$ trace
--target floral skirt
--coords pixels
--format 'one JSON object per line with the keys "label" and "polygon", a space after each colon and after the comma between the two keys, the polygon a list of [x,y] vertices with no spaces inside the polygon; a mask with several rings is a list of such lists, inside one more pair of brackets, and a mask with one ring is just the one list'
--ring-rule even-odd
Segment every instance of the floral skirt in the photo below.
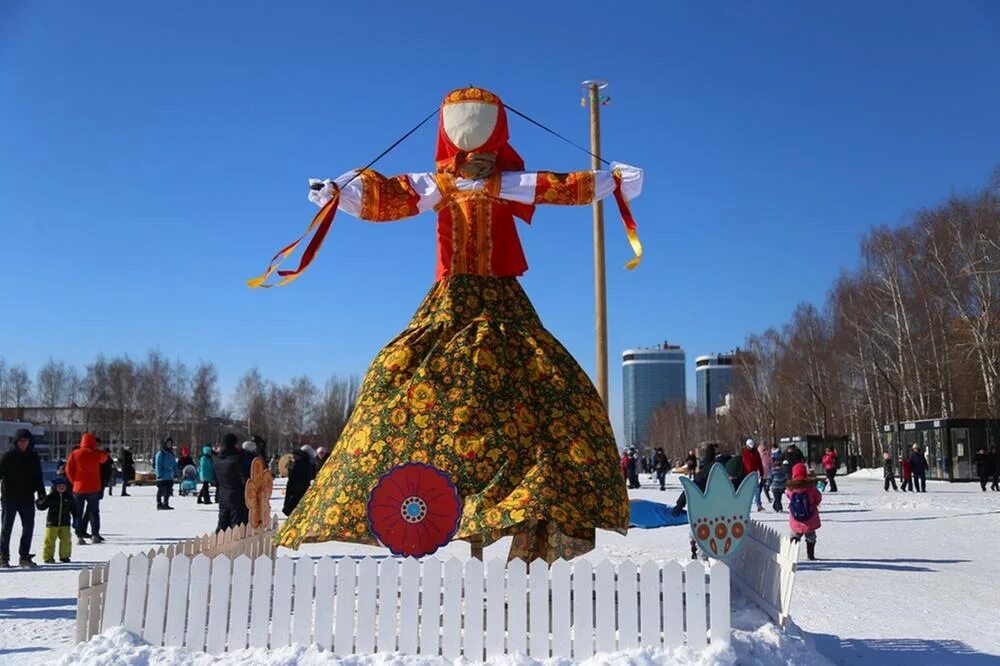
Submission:
{"label": "floral skirt", "polygon": [[274,539],[280,545],[295,548],[301,543],[334,540],[376,544],[365,515],[368,499],[380,476],[406,461],[431,464],[450,476],[464,505],[456,538],[490,543],[506,535],[514,535],[511,557],[555,559],[573,557],[593,548],[595,527],[626,532],[630,507],[618,463],[617,448],[605,408],[591,382],[567,350],[545,329],[516,279],[461,275],[436,282],[405,330],[381,351],[371,365],[360,388],[357,404],[340,438],[316,480]]}

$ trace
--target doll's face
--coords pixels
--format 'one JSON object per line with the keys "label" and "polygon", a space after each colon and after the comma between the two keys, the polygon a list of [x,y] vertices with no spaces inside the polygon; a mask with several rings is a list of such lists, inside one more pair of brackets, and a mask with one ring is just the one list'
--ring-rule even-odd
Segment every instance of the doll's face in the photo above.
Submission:
{"label": "doll's face", "polygon": [[490,137],[496,127],[499,109],[496,104],[474,101],[464,101],[447,104],[441,109],[444,130],[448,138],[454,146],[463,151],[473,151],[483,146]]}

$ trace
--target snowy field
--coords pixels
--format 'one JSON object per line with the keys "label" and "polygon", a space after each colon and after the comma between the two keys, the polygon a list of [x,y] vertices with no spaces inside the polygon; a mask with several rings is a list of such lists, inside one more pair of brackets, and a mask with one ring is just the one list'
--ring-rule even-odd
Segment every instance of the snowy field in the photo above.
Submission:
{"label": "snowy field", "polygon": [[[816,562],[802,562],[792,602],[793,627],[780,633],[763,615],[736,597],[732,648],[698,655],[644,651],[599,656],[588,663],[631,664],[892,664],[1000,664],[1000,493],[981,493],[977,484],[928,483],[927,494],[882,492],[881,482],[861,476],[840,481],[840,493],[825,495]],[[214,529],[216,507],[197,505],[194,497],[174,497],[175,512],[155,512],[154,487],[135,488],[133,498],[110,497],[102,502],[104,545],[74,546],[72,564],[44,565],[33,571],[15,569],[0,571],[0,663],[125,664],[406,664],[412,666],[446,662],[434,659],[385,655],[340,660],[312,648],[296,647],[273,652],[245,651],[221,659],[167,648],[152,649],[124,632],[113,630],[82,646],[73,647],[77,575],[82,564],[105,561],[118,552],[142,551]],[[686,526],[632,531],[626,537],[600,532],[594,558],[630,559],[689,558]],[[305,546],[297,555],[384,553],[381,549],[338,543]],[[671,503],[680,491],[679,481],[670,476],[668,491],[662,492],[648,483],[631,497]],[[469,557],[468,544],[456,543],[440,552],[441,556]],[[784,530],[787,519],[770,511],[754,516]],[[44,513],[38,512],[34,549],[40,561]],[[486,558],[506,556],[506,541],[486,549]],[[525,665],[537,662],[512,656],[499,663]],[[282,499],[276,494],[272,501],[276,513]]]}

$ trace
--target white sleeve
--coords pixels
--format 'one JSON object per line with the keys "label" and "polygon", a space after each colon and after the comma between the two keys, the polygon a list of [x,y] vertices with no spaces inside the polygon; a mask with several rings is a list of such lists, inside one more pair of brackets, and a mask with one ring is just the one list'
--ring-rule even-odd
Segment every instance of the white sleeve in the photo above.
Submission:
{"label": "white sleeve", "polygon": [[421,213],[434,208],[441,201],[441,194],[436,180],[433,174],[429,173],[412,173],[407,175],[411,185],[419,198],[417,206]]}
{"label": "white sleeve", "polygon": [[501,179],[500,198],[511,201],[529,204],[533,204],[535,199],[537,180],[537,173],[533,172],[502,172]]}
{"label": "white sleeve", "polygon": [[613,172],[618,172],[622,182],[622,191],[627,201],[637,198],[641,194],[643,181],[643,170],[640,168],[617,162],[611,164]]}
{"label": "white sleeve", "polygon": [[[322,180],[310,179],[309,200],[319,207],[324,206],[334,195],[334,183],[340,190],[340,199],[339,208],[349,214],[357,217],[361,215],[364,186],[364,181],[360,176],[356,177],[357,170],[352,170],[332,180],[326,179]],[[427,173],[413,173],[406,176],[414,191],[419,197],[417,207],[420,213],[432,209],[440,202],[441,194],[433,174]],[[322,188],[314,189],[314,184],[321,184]]]}
{"label": "white sleeve", "polygon": [[[319,207],[323,207],[334,196],[334,188],[334,182],[340,190],[340,200],[338,208],[356,217],[360,215],[363,187],[361,177],[355,177],[357,170],[352,170],[332,180],[328,179],[309,179],[310,188],[308,198]],[[318,189],[313,188],[318,184],[322,184],[322,188]]]}
{"label": "white sleeve", "polygon": [[[592,171],[594,178],[594,200],[600,200],[612,194],[615,189],[614,173],[618,173],[622,181],[622,191],[627,200],[635,199],[641,193],[643,173],[640,168],[617,162],[612,164],[612,170]],[[507,200],[530,204],[535,203],[537,180],[537,172],[503,172],[501,176],[501,187],[499,196]]]}

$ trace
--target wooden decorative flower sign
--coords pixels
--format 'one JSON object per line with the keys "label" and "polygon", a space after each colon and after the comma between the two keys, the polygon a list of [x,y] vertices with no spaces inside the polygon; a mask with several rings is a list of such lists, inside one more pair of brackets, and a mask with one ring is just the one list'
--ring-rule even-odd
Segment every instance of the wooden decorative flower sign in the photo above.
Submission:
{"label": "wooden decorative flower sign", "polygon": [[753,472],[745,477],[736,491],[723,465],[716,463],[711,466],[704,493],[691,479],[682,476],[681,481],[687,497],[688,519],[693,539],[708,556],[727,561],[737,552],[748,529],[752,504],[759,478],[757,472]]}
{"label": "wooden decorative flower sign", "polygon": [[461,503],[456,488],[447,475],[433,466],[421,463],[407,463],[393,468],[381,477],[370,495],[368,503],[368,521],[373,535],[395,555],[419,557],[431,554],[449,542],[457,531],[461,514]]}
{"label": "wooden decorative flower sign", "polygon": [[249,510],[249,527],[254,528],[260,528],[265,525],[270,514],[270,499],[273,487],[273,479],[264,462],[260,456],[254,456],[251,467],[251,475],[245,486],[245,502]]}

